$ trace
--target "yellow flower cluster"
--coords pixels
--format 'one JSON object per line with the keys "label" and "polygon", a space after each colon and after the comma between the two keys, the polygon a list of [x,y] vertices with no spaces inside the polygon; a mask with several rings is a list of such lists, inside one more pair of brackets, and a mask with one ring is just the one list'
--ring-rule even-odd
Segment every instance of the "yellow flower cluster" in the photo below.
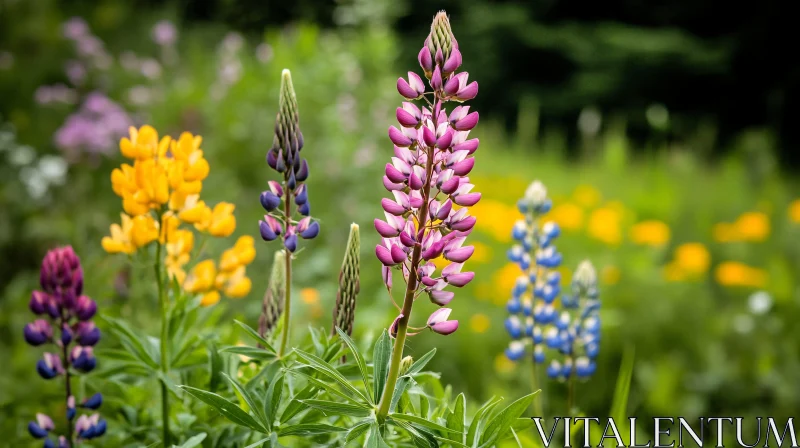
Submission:
{"label": "yellow flower cluster", "polygon": [[[131,127],[129,138],[123,138],[120,144],[121,154],[133,162],[123,164],[111,173],[112,190],[122,199],[121,221],[110,226],[110,235],[102,238],[102,246],[107,252],[131,254],[155,241],[165,249],[163,262],[170,279],[175,279],[187,292],[204,293],[204,304],[211,304],[219,300],[218,291],[216,300],[207,294],[221,290],[231,297],[245,296],[250,291],[250,281],[245,275],[245,267],[255,256],[254,244],[251,237],[240,238],[232,249],[227,250],[220,261],[219,274],[213,261],[207,260],[197,263],[188,279],[184,267],[191,262],[195,239],[193,228],[197,231],[215,237],[231,236],[236,227],[233,204],[222,202],[212,208],[200,199],[202,183],[209,174],[210,168],[201,148],[202,138],[184,131],[177,140],[166,136],[161,138],[153,127],[146,125],[138,129]],[[209,265],[213,270],[213,288],[200,288],[204,283],[198,279],[209,273]]]}
{"label": "yellow flower cluster", "polygon": [[724,243],[733,242],[762,242],[767,239],[770,233],[770,221],[768,216],[761,212],[745,212],[737,218],[736,222],[730,223],[719,223],[715,225],[712,231],[713,237],[716,242]]}
{"label": "yellow flower cluster", "polygon": [[622,214],[619,207],[615,204],[611,204],[593,210],[589,218],[587,230],[589,236],[606,244],[611,246],[615,246],[621,243],[622,239],[621,224],[622,218]]}
{"label": "yellow flower cluster", "polygon": [[796,223],[800,224],[800,199],[796,199],[790,204],[788,212],[790,220]]}

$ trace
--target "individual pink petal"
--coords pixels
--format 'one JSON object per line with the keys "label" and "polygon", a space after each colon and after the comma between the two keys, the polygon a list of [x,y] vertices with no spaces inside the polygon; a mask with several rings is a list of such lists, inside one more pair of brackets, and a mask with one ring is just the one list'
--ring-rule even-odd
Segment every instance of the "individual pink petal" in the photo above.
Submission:
{"label": "individual pink petal", "polygon": [[406,175],[405,175],[391,164],[387,163],[385,167],[385,172],[387,179],[393,183],[403,183],[406,179]]}
{"label": "individual pink petal", "polygon": [[460,194],[453,197],[453,201],[458,205],[468,207],[475,205],[479,201],[481,197],[481,193],[470,193],[466,194]]}
{"label": "individual pink petal", "polygon": [[448,284],[458,287],[462,287],[469,283],[474,277],[474,272],[463,272],[465,273],[460,273],[447,276],[445,280],[446,280]]}
{"label": "individual pink petal", "polygon": [[474,246],[467,246],[463,247],[449,251],[444,251],[444,256],[447,260],[459,263],[462,263],[466,261],[473,255],[474,251]]}
{"label": "individual pink petal", "polygon": [[408,147],[413,143],[411,139],[398,129],[394,126],[390,126],[388,132],[389,137],[392,142],[396,145],[402,147]]}
{"label": "individual pink petal", "polygon": [[394,228],[387,223],[378,219],[374,219],[374,225],[377,231],[382,237],[387,238],[392,238],[397,236],[400,232],[399,230]]}
{"label": "individual pink petal", "polygon": [[392,266],[398,263],[393,260],[390,250],[381,245],[376,245],[376,255],[380,262],[385,266]]}
{"label": "individual pink petal", "polygon": [[432,302],[440,306],[445,306],[451,302],[455,295],[455,293],[451,291],[436,290],[429,293],[429,297]]}
{"label": "individual pink petal", "polygon": [[456,319],[452,321],[448,321],[436,324],[431,326],[431,330],[439,334],[446,335],[452,334],[459,328],[459,323]]}

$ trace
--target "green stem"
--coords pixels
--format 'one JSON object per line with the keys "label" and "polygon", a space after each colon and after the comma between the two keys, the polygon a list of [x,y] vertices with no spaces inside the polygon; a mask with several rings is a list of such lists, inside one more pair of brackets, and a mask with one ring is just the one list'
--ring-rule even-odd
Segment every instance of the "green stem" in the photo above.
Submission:
{"label": "green stem", "polygon": [[[377,416],[379,421],[383,421],[389,413],[389,408],[399,375],[400,364],[403,357],[403,352],[412,308],[418,284],[417,273],[420,260],[422,238],[420,237],[413,250],[409,277],[400,318],[398,322],[398,329],[393,348],[389,371],[378,408]],[[423,189],[423,200],[417,218],[419,235],[423,237],[428,215],[429,200],[431,185],[430,181],[433,167],[433,148],[429,148],[428,153],[426,171],[426,179]]]}
{"label": "green stem", "polygon": [[570,360],[572,368],[571,369],[568,381],[567,413],[571,418],[573,415],[574,391],[575,387],[574,360],[573,357],[570,355]]}
{"label": "green stem", "polygon": [[[66,401],[68,402],[71,395],[72,395],[71,386],[70,362],[69,357],[68,348],[66,344],[62,344],[63,364],[64,365],[65,377]],[[72,444],[73,434],[73,425],[69,417],[67,420],[67,439]],[[62,315],[60,322],[60,326],[63,338],[64,327],[66,320]]]}
{"label": "green stem", "polygon": [[[285,255],[285,264],[286,268],[285,277],[285,289],[282,333],[278,356],[280,358],[284,356],[289,338],[290,331],[291,297],[292,253],[287,249]],[[290,224],[291,214],[291,200],[292,202],[291,191],[285,183],[284,187],[285,195],[284,199],[285,209],[285,214],[284,231],[287,231]]]}
{"label": "green stem", "polygon": [[[534,397],[533,404],[533,408],[535,416],[544,418],[543,405],[543,394],[539,393]],[[540,389],[539,385],[539,381],[537,369],[537,365],[534,361],[531,365],[531,382],[532,392],[535,392]]]}
{"label": "green stem", "polygon": [[[168,330],[168,305],[163,283],[162,272],[162,243],[157,240],[156,259],[154,266],[157,282],[159,303],[161,311],[160,357],[161,359],[161,369],[163,377],[161,381],[162,426],[163,432],[163,446],[167,448],[170,444],[169,411],[169,393],[166,383],[167,376],[169,372],[168,341],[169,337]],[[158,215],[159,223],[163,222],[160,212]]]}

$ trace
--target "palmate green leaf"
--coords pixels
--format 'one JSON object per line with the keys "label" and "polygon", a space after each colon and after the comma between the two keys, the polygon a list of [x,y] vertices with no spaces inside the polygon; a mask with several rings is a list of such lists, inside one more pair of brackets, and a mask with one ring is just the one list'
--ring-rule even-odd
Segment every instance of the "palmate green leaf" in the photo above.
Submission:
{"label": "palmate green leaf", "polygon": [[237,381],[232,378],[227,374],[223,373],[224,378],[233,386],[239,396],[241,396],[249,408],[250,411],[254,413],[262,425],[266,428],[271,429],[271,420],[268,420],[260,404],[255,397],[251,395],[249,391],[245,388]]}
{"label": "palmate green leaf", "polygon": [[323,374],[336,382],[345,389],[361,399],[366,403],[370,403],[370,400],[354,386],[330,364],[315,355],[305,352],[301,350],[295,349],[297,356],[315,368],[318,372]]}
{"label": "palmate green leaf", "polygon": [[269,351],[275,354],[277,353],[270,343],[264,338],[260,336],[256,330],[244,323],[235,319],[234,322],[242,328],[250,337],[263,346],[265,350]]}
{"label": "palmate green leaf", "polygon": [[373,422],[370,427],[370,432],[364,448],[389,448],[381,435],[380,429],[377,422]]}
{"label": "palmate green leaf", "polygon": [[109,326],[113,334],[115,334],[127,351],[146,366],[152,369],[158,369],[159,365],[158,358],[154,348],[147,340],[146,336],[138,334],[128,326],[126,322],[105,316],[100,316],[100,319],[105,321]]}
{"label": "palmate green leaf", "polygon": [[269,432],[266,428],[261,425],[249,414],[233,403],[219,395],[189,386],[180,386],[180,388],[213,408],[222,414],[225,418],[238,425],[246,427],[265,434]]}
{"label": "palmate green leaf", "polygon": [[265,408],[264,412],[269,423],[267,426],[272,430],[272,424],[277,418],[278,409],[280,404],[283,393],[284,377],[281,373],[281,375],[273,379],[272,383],[269,386],[266,398],[264,404]]}
{"label": "palmate green leaf", "polygon": [[355,440],[365,433],[370,429],[370,425],[375,421],[372,419],[368,419],[360,422],[351,428],[346,436],[345,440],[345,444],[349,443],[354,440]]}
{"label": "palmate green leaf", "polygon": [[503,436],[504,436],[511,426],[530,406],[537,391],[520,398],[501,411],[490,419],[480,439],[482,447],[490,446]]}
{"label": "palmate green leaf", "polygon": [[450,438],[464,442],[464,433],[466,417],[466,402],[465,395],[462,393],[456,397],[453,410],[447,417],[447,427],[453,430],[449,432]]}
{"label": "palmate green leaf", "polygon": [[412,423],[428,428],[440,431],[444,434],[448,434],[450,431],[446,427],[428,420],[428,419],[420,417],[414,415],[395,413],[394,414],[390,414],[390,418],[397,421],[404,421]]}
{"label": "palmate green leaf", "polygon": [[404,375],[411,375],[422,371],[422,370],[433,357],[438,349],[434,348],[415,361]]}
{"label": "palmate green leaf", "polygon": [[344,415],[356,417],[366,417],[370,415],[372,411],[372,407],[368,406],[361,406],[322,400],[309,399],[307,400],[302,400],[303,403],[313,408],[318,409],[328,414],[339,415]]}
{"label": "palmate green leaf", "polygon": [[336,330],[344,343],[348,346],[355,360],[362,377],[365,389],[370,399],[370,403],[377,403],[374,399],[374,392],[370,389],[369,385],[367,365],[354,342],[347,333],[336,327]]}
{"label": "palmate green leaf", "polygon": [[466,438],[466,444],[473,446],[477,446],[480,436],[480,430],[488,415],[488,413],[503,399],[495,397],[493,397],[480,407],[476,412],[470,425],[468,431]]}
{"label": "palmate green leaf", "polygon": [[312,423],[305,423],[301,424],[293,425],[282,428],[278,431],[278,435],[282,437],[284,436],[297,435],[317,435],[334,433],[347,431],[346,429],[326,424]]}
{"label": "palmate green leaf", "polygon": [[204,432],[191,437],[187,441],[180,445],[173,445],[173,448],[193,448],[201,445],[208,435]]}
{"label": "palmate green leaf", "polygon": [[380,402],[382,394],[387,378],[392,347],[392,343],[388,333],[384,330],[374,346],[373,353],[373,367],[374,373],[373,377],[374,385],[374,392],[375,402]]}
{"label": "palmate green leaf", "polygon": [[226,353],[246,356],[254,359],[266,361],[272,360],[276,358],[276,354],[265,349],[261,349],[256,347],[240,346],[228,346],[230,347],[225,347],[219,350],[220,353]]}

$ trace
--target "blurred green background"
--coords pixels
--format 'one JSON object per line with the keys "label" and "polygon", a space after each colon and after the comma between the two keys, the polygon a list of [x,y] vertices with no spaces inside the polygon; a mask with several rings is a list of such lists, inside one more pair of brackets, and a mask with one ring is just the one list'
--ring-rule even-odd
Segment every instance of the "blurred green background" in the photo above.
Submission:
{"label": "blurred green background", "polygon": [[[516,366],[503,358],[505,304],[518,271],[505,258],[513,222],[521,217],[513,205],[532,179],[543,180],[556,205],[550,215],[564,230],[557,244],[564,257],[564,278],[585,257],[595,262],[601,277],[603,339],[597,375],[577,388],[577,403],[586,415],[607,415],[623,349],[635,345],[636,361],[628,413],[637,416],[790,416],[800,408],[800,310],[800,190],[794,166],[800,162],[786,113],[797,102],[799,62],[775,49],[786,30],[777,2],[764,2],[750,9],[719,8],[712,2],[675,2],[653,5],[621,1],[601,4],[568,0],[535,2],[317,1],[54,1],[0,0],[0,349],[6,365],[0,374],[0,430],[24,441],[27,421],[62,391],[32,374],[41,351],[24,345],[21,328],[33,318],[26,307],[42,255],[53,245],[73,244],[85,264],[87,293],[97,300],[102,314],[124,317],[147,329],[158,311],[137,264],[104,253],[99,243],[122,209],[110,186],[110,171],[123,161],[116,145],[129,124],[150,124],[175,138],[184,129],[201,135],[211,171],[202,191],[205,201],[236,203],[237,233],[254,235],[262,211],[257,197],[273,174],[263,159],[271,143],[281,69],[292,69],[311,170],[311,213],[321,221],[323,232],[299,255],[294,283],[301,324],[329,327],[338,271],[350,222],[362,225],[363,262],[356,334],[375,335],[395,317],[381,283],[371,219],[381,216],[381,174],[392,152],[386,133],[400,100],[394,87],[397,77],[418,68],[415,58],[436,9],[447,8],[464,57],[464,68],[482,87],[473,107],[481,112],[481,122],[472,134],[482,140],[472,180],[484,197],[477,207],[476,254],[470,262],[478,276],[452,303],[462,330],[447,339],[426,333],[410,340],[410,355],[441,347],[432,365],[456,391],[466,391],[475,403],[496,394],[514,398],[528,392],[528,365]],[[235,343],[232,317],[256,324],[274,246],[258,242],[258,259],[247,269],[254,286],[247,298],[219,302],[219,338]],[[548,382],[544,396],[550,414],[562,415],[566,386]],[[86,386],[114,395],[112,381],[100,380]],[[234,235],[213,249],[232,246]],[[433,310],[422,304],[419,318]]]}

